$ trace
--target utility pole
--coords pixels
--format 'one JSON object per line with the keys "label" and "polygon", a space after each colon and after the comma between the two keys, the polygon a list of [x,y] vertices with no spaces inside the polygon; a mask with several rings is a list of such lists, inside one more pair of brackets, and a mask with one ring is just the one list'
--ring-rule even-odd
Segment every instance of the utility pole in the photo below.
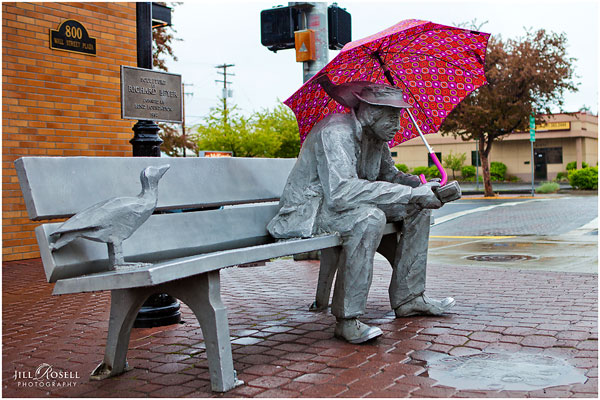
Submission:
{"label": "utility pole", "polygon": [[[224,63],[221,65],[219,65],[214,68],[219,68],[223,69],[223,72],[219,71],[217,72],[222,75],[223,75],[223,80],[215,80],[215,82],[222,82],[224,85],[222,95],[223,93],[224,106],[224,110],[225,122],[227,119],[227,97],[229,97],[228,93],[227,84],[231,84],[233,82],[228,82],[227,79],[227,68],[235,66],[235,64],[228,64]],[[231,73],[228,74],[231,76],[235,76],[235,74]]]}
{"label": "utility pole", "polygon": [[186,114],[185,109],[185,96],[192,96],[193,98],[194,92],[188,93],[185,92],[185,87],[188,86],[193,86],[193,84],[190,84],[182,83],[182,94],[183,92],[182,100],[183,104],[182,105],[183,109],[182,118],[182,136],[183,146],[182,144],[183,152],[183,157],[186,157],[186,145],[185,147],[186,139],[186,135],[185,114]]}

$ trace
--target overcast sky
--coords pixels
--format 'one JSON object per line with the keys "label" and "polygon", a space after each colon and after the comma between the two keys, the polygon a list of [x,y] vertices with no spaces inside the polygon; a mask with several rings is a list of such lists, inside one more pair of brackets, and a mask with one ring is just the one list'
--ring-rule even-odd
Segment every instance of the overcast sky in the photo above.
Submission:
{"label": "overcast sky", "polygon": [[[186,125],[198,124],[219,101],[223,84],[214,81],[222,78],[215,66],[225,63],[236,65],[227,71],[236,74],[227,78],[232,82],[233,96],[227,104],[236,104],[241,113],[246,114],[275,106],[277,102],[285,100],[302,85],[302,64],[295,61],[294,49],[272,52],[260,44],[260,11],[278,5],[289,4],[280,0],[266,1],[217,0],[187,1],[174,8],[173,25],[177,31],[176,36],[184,40],[173,44],[178,61],[168,61],[169,72],[181,74],[186,85],[186,92],[194,93],[185,97]],[[579,92],[565,96],[565,111],[577,111],[584,105],[590,107],[593,113],[598,113],[598,1],[554,1],[550,0],[492,1],[488,0],[470,1],[341,1],[337,4],[350,12],[352,19],[352,39],[354,40],[376,33],[405,19],[420,19],[448,25],[454,25],[475,20],[480,23],[487,21],[481,30],[506,39],[524,36],[525,28],[540,29],[566,34],[568,39],[568,56],[576,58],[575,67]],[[333,58],[339,51],[329,51],[329,59]]]}

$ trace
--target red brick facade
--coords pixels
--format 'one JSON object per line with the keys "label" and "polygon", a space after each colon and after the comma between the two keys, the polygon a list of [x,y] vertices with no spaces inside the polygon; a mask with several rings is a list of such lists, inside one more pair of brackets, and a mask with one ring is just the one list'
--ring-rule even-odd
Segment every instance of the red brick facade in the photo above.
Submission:
{"label": "red brick facade", "polygon": [[[2,193],[3,231],[3,259],[8,261],[39,257],[33,230],[36,225],[28,219],[13,163],[18,158],[24,156],[131,156],[132,121],[121,119],[120,102],[120,65],[136,66],[136,40],[135,3],[12,3],[2,2],[2,59],[3,119],[2,123],[3,185]],[[90,36],[96,38],[97,51],[95,56],[50,49],[50,29],[56,30],[62,22],[69,19],[76,20],[85,26]]]}

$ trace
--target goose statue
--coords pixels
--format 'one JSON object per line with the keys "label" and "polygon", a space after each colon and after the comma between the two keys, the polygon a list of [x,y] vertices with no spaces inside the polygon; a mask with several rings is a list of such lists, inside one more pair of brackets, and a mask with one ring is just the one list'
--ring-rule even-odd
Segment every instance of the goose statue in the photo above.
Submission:
{"label": "goose statue", "polygon": [[152,214],[157,205],[158,197],[158,182],[168,169],[169,165],[156,166],[150,166],[144,169],[140,175],[142,189],[138,197],[116,197],[95,204],[76,214],[65,222],[54,232],[50,236],[50,247],[52,251],[57,250],[78,238],[84,238],[94,241],[108,243],[109,269],[113,270],[125,267],[130,267],[146,265],[142,263],[125,263],[122,248],[122,242],[133,234]]}

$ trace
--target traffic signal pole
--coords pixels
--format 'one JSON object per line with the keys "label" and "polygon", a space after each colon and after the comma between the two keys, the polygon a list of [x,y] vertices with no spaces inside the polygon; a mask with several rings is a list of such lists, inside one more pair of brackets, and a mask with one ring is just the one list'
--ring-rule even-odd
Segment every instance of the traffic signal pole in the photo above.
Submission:
{"label": "traffic signal pole", "polygon": [[314,30],[315,36],[315,40],[316,60],[303,62],[303,82],[307,81],[325,67],[329,60],[328,45],[329,36],[328,35],[328,6],[326,2],[289,2],[288,5],[300,9],[301,13],[301,28]]}

